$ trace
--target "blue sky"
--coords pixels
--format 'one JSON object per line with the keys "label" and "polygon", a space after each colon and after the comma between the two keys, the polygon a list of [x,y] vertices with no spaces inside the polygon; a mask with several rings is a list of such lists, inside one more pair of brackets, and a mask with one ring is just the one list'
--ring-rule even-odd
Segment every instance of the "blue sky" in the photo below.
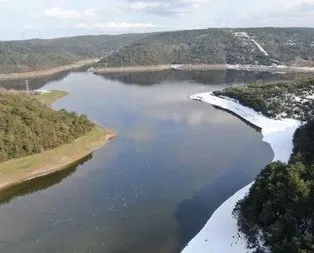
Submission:
{"label": "blue sky", "polygon": [[0,22],[0,40],[25,39],[37,37],[46,38],[78,35],[85,34],[115,34],[135,32],[145,32],[171,30],[204,28],[213,27],[249,27],[272,26],[299,26],[314,27],[314,0],[212,0],[110,0],[54,0],[50,1],[40,0],[0,0],[1,11]]}

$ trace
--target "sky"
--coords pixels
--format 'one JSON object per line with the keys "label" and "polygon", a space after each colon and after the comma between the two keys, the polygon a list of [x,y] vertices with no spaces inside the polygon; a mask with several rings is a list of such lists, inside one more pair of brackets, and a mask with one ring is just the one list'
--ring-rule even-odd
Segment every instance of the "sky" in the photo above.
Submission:
{"label": "sky", "polygon": [[87,34],[113,34],[147,32],[205,28],[216,27],[238,27],[295,26],[314,27],[314,0],[192,0],[83,0],[0,0],[0,40],[16,40],[34,38],[46,38],[72,36]]}

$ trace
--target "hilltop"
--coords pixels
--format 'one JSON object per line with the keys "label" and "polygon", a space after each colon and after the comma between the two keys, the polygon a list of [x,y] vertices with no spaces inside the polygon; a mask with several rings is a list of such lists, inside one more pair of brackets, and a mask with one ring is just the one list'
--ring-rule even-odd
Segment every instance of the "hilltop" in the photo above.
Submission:
{"label": "hilltop", "polygon": [[282,65],[280,64],[303,66],[314,66],[314,28],[260,28],[220,29],[212,28],[210,29],[164,32],[150,34],[123,47],[117,51],[104,57],[97,65],[98,68],[105,67],[138,66],[147,65],[174,64],[246,64],[269,65]]}

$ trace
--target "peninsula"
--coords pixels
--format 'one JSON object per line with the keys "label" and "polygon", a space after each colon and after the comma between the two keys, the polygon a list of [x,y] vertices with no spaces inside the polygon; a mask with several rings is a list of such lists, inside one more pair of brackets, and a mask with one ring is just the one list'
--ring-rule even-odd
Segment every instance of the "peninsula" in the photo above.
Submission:
{"label": "peninsula", "polygon": [[0,122],[1,126],[0,135],[0,190],[22,182],[46,175],[69,167],[104,145],[116,135],[113,131],[105,129],[98,125],[89,121],[85,115],[78,115],[74,112],[68,112],[63,109],[56,111],[49,106],[59,98],[63,97],[68,93],[59,91],[52,91],[39,94],[35,94],[27,95],[20,92],[0,90],[0,109],[1,115]]}

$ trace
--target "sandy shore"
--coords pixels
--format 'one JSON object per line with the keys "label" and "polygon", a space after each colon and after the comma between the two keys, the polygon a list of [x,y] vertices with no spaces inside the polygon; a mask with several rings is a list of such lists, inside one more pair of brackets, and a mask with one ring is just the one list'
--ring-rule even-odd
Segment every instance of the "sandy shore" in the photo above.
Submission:
{"label": "sandy shore", "polygon": [[[236,203],[247,194],[252,184],[251,183],[237,192],[223,203],[213,214],[202,229],[188,244],[183,250],[182,253],[241,253],[250,253],[255,250],[247,248],[246,240],[242,234],[239,238],[238,233],[237,221],[232,215],[232,211]],[[210,93],[193,94],[190,98],[195,100],[199,100],[231,112],[239,116],[239,117],[261,129],[263,136],[263,141],[269,143],[274,153],[274,160],[279,160],[286,163],[289,159],[293,149],[293,136],[296,129],[300,126],[301,122],[293,119],[289,119],[277,120],[268,118],[258,113],[252,109],[244,106],[234,100],[215,96]]]}
{"label": "sandy shore", "polygon": [[167,70],[186,71],[196,70],[200,71],[213,70],[229,70],[227,69],[236,70],[254,71],[263,72],[287,72],[285,73],[294,72],[314,72],[314,67],[305,67],[291,66],[279,65],[275,66],[253,65],[241,65],[219,64],[179,64],[173,65],[167,64],[169,65],[161,65],[139,66],[112,67],[100,68],[95,68],[91,71],[96,74],[126,73],[147,72],[155,72]]}
{"label": "sandy shore", "polygon": [[[108,141],[115,137],[116,135],[112,130],[106,129],[96,124],[95,126],[90,132],[71,143],[63,145],[59,147],[36,154],[28,156],[10,160],[0,164],[0,191],[29,180],[48,175],[70,167],[82,159],[108,143]],[[63,93],[59,98],[64,96]]]}
{"label": "sandy shore", "polygon": [[82,67],[88,65],[90,65],[97,62],[100,59],[87,59],[89,60],[84,60],[71,64],[58,67],[40,71],[36,71],[21,73],[16,73],[0,74],[0,81],[3,80],[12,80],[29,79],[46,76],[52,75],[60,72],[74,70]]}
{"label": "sandy shore", "polygon": [[192,65],[188,64],[180,65],[180,67],[179,68],[173,67],[177,65],[173,65],[167,64],[169,65],[161,65],[139,66],[134,66],[118,67],[96,68],[95,68],[91,71],[95,74],[102,74],[121,73],[125,73],[156,72],[168,70],[176,70],[180,71],[195,70],[223,70],[227,69],[228,65],[222,64],[196,64]]}
{"label": "sandy shore", "polygon": [[[107,144],[109,140],[115,137],[115,133],[114,132],[103,128],[97,125],[92,131],[85,136],[81,137],[74,142],[54,149],[30,156],[20,158],[8,161],[4,163],[0,164],[0,191],[17,184],[53,173],[70,167],[83,158],[89,155],[106,144]],[[95,135],[94,139],[90,140],[90,135]]]}
{"label": "sandy shore", "polygon": [[[115,133],[114,132],[103,128],[97,125],[91,132],[75,141],[75,143],[68,144],[57,148],[34,155],[8,161],[4,163],[0,164],[0,191],[8,188],[14,185],[40,177],[45,176],[70,167],[82,159],[108,143],[108,141],[115,137]],[[89,140],[90,135],[95,135],[94,131],[98,132],[97,136],[93,140]],[[102,135],[98,133],[102,131]],[[83,147],[80,146],[83,142]]]}
{"label": "sandy shore", "polygon": [[150,65],[148,66],[135,66],[117,67],[97,68],[95,68],[91,71],[95,74],[101,74],[120,73],[127,73],[146,72],[155,72],[167,70],[171,70],[171,65]]}

